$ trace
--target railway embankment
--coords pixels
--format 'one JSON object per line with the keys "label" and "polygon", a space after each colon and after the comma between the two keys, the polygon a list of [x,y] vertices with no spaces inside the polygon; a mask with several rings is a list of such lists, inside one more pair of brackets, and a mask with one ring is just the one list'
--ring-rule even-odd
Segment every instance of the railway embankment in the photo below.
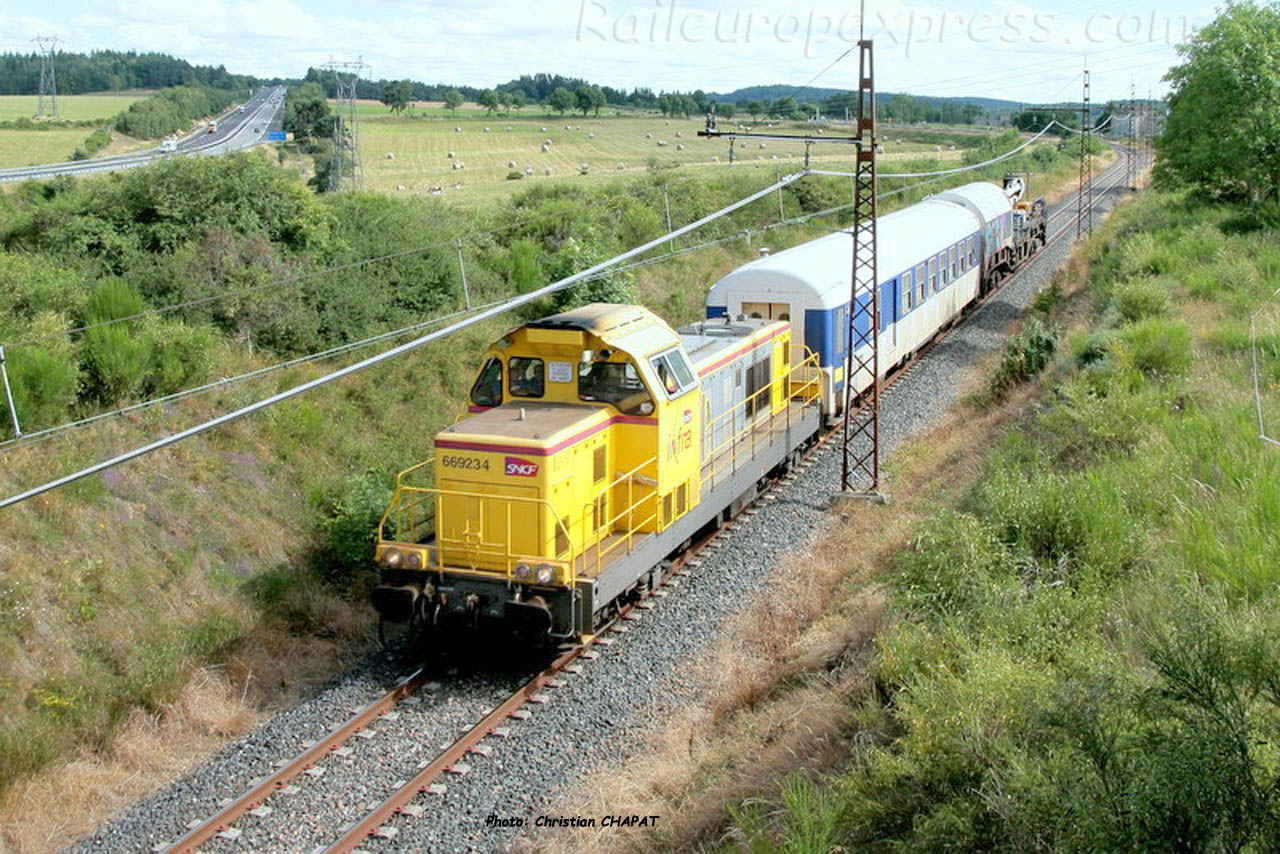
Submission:
{"label": "railway embankment", "polygon": [[[0,709],[0,786],[6,787],[2,818],[6,842],[23,851],[54,848],[159,786],[359,659],[374,643],[355,559],[335,548],[370,535],[394,470],[422,457],[421,438],[455,413],[482,342],[503,330],[488,327],[379,373],[286,406],[146,461],[37,499],[5,515],[0,542]],[[223,164],[144,170],[108,184],[61,182],[7,196],[0,283],[16,296],[2,325],[7,341],[41,339],[28,368],[51,381],[20,401],[25,433],[216,379],[271,367],[286,358],[386,327],[460,295],[455,242],[434,229],[447,221],[431,203],[356,195],[317,200],[245,157]],[[674,216],[687,221],[755,180],[745,172],[714,181],[647,175],[625,193],[604,189],[539,189],[466,222],[484,234],[464,250],[473,298],[503,296],[564,269],[575,269],[655,225],[668,187]],[[7,450],[2,480],[11,492],[320,374],[325,365],[303,362],[261,377]],[[689,320],[701,307],[690,281],[708,283],[755,253],[745,242],[710,247],[637,272],[634,293],[673,322]],[[782,198],[787,215],[829,207],[848,198],[839,182]],[[435,246],[418,257],[324,274],[326,266],[376,256],[406,244]],[[1072,170],[1068,158],[1047,142],[1044,157],[1027,160],[1028,169],[1048,163],[1055,183]],[[726,227],[760,228],[775,219],[771,204]],[[774,249],[809,237],[804,228],[769,232]],[[289,273],[316,275],[297,289],[253,290],[295,281]],[[892,197],[904,203],[946,185],[939,182]],[[411,291],[384,287],[388,277],[431,285]],[[520,222],[519,228],[486,230],[494,222]],[[599,246],[567,237],[595,233]],[[229,292],[245,297],[215,311]],[[274,334],[306,332],[305,343]],[[175,301],[189,305],[151,317]],[[6,351],[16,373],[19,348]]]}
{"label": "railway embankment", "polygon": [[[1280,449],[1268,437],[1280,433],[1280,233],[1252,208],[1200,203],[1187,194],[1157,192],[1124,205],[1037,297],[1025,332],[985,359],[950,415],[895,448],[888,464],[890,505],[851,504],[807,555],[785,560],[702,669],[706,703],[688,705],[643,752],[590,778],[559,807],[567,813],[631,812],[669,816],[658,829],[610,832],[611,847],[686,849],[731,841],[753,850],[858,850],[891,840],[910,847],[1013,848],[1245,847],[1275,838],[1278,617],[1274,568],[1279,565]],[[532,843],[552,851],[602,841],[588,831],[533,835]],[[1049,350],[1043,371],[1026,370]]]}

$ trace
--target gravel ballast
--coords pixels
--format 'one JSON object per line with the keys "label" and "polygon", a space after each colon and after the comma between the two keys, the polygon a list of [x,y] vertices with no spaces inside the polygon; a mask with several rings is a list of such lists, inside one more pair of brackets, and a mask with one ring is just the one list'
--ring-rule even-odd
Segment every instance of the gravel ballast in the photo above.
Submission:
{"label": "gravel ballast", "polygon": [[[723,547],[704,550],[697,565],[667,597],[649,599],[654,605],[583,664],[581,675],[565,675],[563,687],[546,689],[550,702],[526,705],[530,718],[509,721],[510,737],[485,739],[493,754],[468,758],[469,774],[447,776],[444,795],[421,795],[412,803],[425,808],[421,815],[395,818],[393,839],[370,838],[362,847],[369,851],[491,851],[516,841],[523,827],[486,824],[487,816],[521,819],[526,830],[594,767],[620,763],[636,753],[674,710],[700,701],[700,686],[682,677],[718,637],[724,623],[762,588],[782,558],[822,534],[841,461],[836,441],[816,452],[794,481],[778,484],[752,515],[743,517]],[[396,719],[377,723],[375,738],[352,740],[350,756],[326,758],[322,777],[299,777],[296,792],[271,796],[268,816],[241,819],[238,838],[204,846],[203,851],[306,852],[333,840],[487,711],[500,703],[519,682],[517,675],[482,674],[442,678],[420,693],[416,702],[398,707]],[[146,851],[182,836],[189,822],[211,816],[225,800],[235,796],[387,690],[401,675],[380,655],[317,696],[276,717],[176,783],[136,805],[72,849],[79,852]],[[1001,349],[1010,327],[1068,258],[1072,243],[1067,238],[1050,247],[902,377],[882,403],[881,452],[890,454],[904,439],[937,423],[967,389],[977,366]],[[1124,193],[1118,189],[1095,196],[1096,207],[1105,213]]]}

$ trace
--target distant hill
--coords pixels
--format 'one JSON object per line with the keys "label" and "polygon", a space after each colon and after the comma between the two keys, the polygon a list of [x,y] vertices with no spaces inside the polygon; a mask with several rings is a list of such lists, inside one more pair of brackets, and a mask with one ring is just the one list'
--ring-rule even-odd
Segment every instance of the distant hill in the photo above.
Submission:
{"label": "distant hill", "polygon": [[[728,93],[708,93],[708,98],[721,102],[735,103],[746,100],[772,101],[782,97],[793,96],[800,87],[794,85],[775,84],[744,87]],[[936,107],[946,103],[959,104],[972,104],[987,112],[1011,111],[1022,107],[1020,102],[983,97],[962,96],[954,97],[943,97],[923,95],[913,95],[918,99]],[[810,101],[821,102],[831,98],[847,96],[851,90],[834,88],[806,87],[795,99],[801,103]],[[897,93],[882,92],[877,94],[877,102],[889,102]]]}

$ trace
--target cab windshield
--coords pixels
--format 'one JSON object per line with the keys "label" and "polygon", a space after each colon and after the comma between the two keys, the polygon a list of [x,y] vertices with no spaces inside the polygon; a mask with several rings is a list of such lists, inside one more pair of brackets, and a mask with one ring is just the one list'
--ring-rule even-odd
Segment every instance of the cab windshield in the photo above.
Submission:
{"label": "cab windshield", "polygon": [[648,415],[654,412],[652,399],[635,365],[630,362],[580,362],[578,376],[578,394],[582,401],[609,403],[625,414]]}

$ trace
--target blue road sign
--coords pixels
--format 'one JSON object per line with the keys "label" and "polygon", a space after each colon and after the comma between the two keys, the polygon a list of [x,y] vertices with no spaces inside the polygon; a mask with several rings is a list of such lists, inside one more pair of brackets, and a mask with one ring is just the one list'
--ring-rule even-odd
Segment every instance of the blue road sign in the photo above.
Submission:
{"label": "blue road sign", "polygon": [[267,135],[268,141],[287,141],[287,133],[283,131],[269,131]]}

